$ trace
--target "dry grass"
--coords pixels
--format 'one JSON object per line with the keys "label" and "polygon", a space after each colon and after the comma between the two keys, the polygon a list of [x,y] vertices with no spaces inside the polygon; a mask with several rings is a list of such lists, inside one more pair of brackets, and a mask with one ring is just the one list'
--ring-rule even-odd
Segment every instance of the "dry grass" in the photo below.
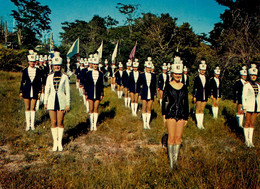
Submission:
{"label": "dry grass", "polygon": [[131,116],[131,110],[124,107],[122,99],[117,99],[116,94],[110,91],[110,87],[105,89],[105,97],[101,104],[98,131],[89,133],[89,125],[84,107],[72,80],[71,88],[72,98],[71,110],[65,117],[64,152],[52,152],[52,142],[49,115],[42,110],[37,112],[37,127],[35,131],[25,132],[23,103],[18,96],[21,74],[15,73],[0,72],[0,116],[0,188],[136,188],[259,188],[259,174],[260,170],[259,161],[259,150],[260,142],[259,131],[260,119],[257,120],[254,138],[255,148],[249,149],[245,147],[242,130],[238,129],[234,120],[235,110],[234,104],[227,100],[221,102],[221,114],[218,120],[213,120],[208,107],[206,110],[205,121],[206,130],[201,131],[196,128],[194,122],[191,117],[184,131],[182,145],[177,169],[171,172],[169,171],[166,151],[160,147],[161,137],[166,130],[163,125],[158,102],[154,103],[153,119],[151,125],[152,130],[143,130],[140,111],[137,118]]}

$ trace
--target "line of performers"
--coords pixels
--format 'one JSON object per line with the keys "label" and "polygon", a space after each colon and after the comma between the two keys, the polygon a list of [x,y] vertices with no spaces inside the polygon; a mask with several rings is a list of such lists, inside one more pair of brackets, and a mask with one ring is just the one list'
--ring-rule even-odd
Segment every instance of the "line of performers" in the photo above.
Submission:
{"label": "line of performers", "polygon": [[[163,64],[162,68],[162,72],[158,77],[158,83],[154,72],[152,60],[149,56],[144,65],[145,69],[144,72],[140,72],[138,58],[132,62],[129,60],[126,64],[126,70],[123,70],[123,64],[119,62],[118,69],[114,63],[109,67],[107,59],[104,66],[100,63],[100,59],[98,54],[93,54],[87,59],[81,59],[78,63],[78,67],[75,72],[76,78],[76,85],[83,99],[90,122],[90,130],[93,131],[97,130],[98,111],[99,104],[104,96],[104,86],[108,86],[108,79],[111,79],[111,90],[117,92],[118,98],[124,97],[124,102],[125,106],[131,108],[133,116],[137,116],[138,104],[139,97],[141,98],[142,104],[142,117],[144,129],[150,129],[151,111],[153,103],[158,91],[159,95],[159,101],[168,130],[168,150],[171,169],[176,165],[181,143],[183,129],[187,123],[189,112],[188,94],[189,82],[189,78],[187,74],[187,69],[182,63],[180,57],[176,56],[172,65]],[[30,53],[28,56],[29,67],[24,70],[21,83],[20,96],[24,98],[25,105],[26,125],[26,130],[30,129],[34,130],[35,114],[35,104],[42,94],[44,94],[44,103],[45,109],[49,111],[52,126],[51,130],[53,138],[53,151],[62,151],[63,120],[64,114],[70,110],[70,96],[69,77],[61,71],[62,60],[57,52],[51,60],[52,72],[44,79],[38,68],[35,68],[35,62],[36,58],[35,54]],[[254,146],[252,140],[255,120],[260,110],[260,85],[256,82],[258,71],[253,63],[248,71],[250,81],[246,81],[247,71],[245,67],[240,71],[241,79],[236,82],[235,87],[235,92],[237,107],[237,119],[240,126],[242,127],[244,112],[246,115],[246,119],[244,129],[246,144],[249,148]],[[213,100],[212,110],[213,118],[217,120],[218,114],[218,107],[221,96],[221,92],[222,84],[220,78],[220,68],[216,67],[214,71],[214,77],[209,80],[206,76],[206,71],[207,67],[206,63],[203,59],[199,65],[198,76],[194,79],[193,92],[193,100],[196,106],[195,110],[196,124],[199,129],[204,129],[203,121],[204,119],[204,108],[209,98]]]}

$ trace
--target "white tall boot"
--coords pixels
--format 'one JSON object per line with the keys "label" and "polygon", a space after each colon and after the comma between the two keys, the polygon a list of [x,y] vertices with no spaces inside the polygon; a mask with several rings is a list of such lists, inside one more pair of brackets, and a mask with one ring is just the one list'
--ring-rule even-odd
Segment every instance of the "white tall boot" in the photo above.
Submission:
{"label": "white tall boot", "polygon": [[130,97],[126,98],[128,99],[127,107],[130,108],[131,106],[131,98]]}
{"label": "white tall boot", "polygon": [[63,151],[62,143],[62,139],[64,130],[64,128],[62,128],[58,127],[58,141],[57,139],[58,146],[58,151]]}
{"label": "white tall boot", "polygon": [[247,147],[250,147],[249,138],[249,128],[244,128],[244,131],[245,143]]}
{"label": "white tall boot", "polygon": [[31,129],[34,130],[35,130],[35,122],[36,112],[35,111],[31,111]]}
{"label": "white tall boot", "polygon": [[240,115],[239,124],[240,127],[243,128],[243,123],[244,115],[242,115],[244,114]]}
{"label": "white tall boot", "polygon": [[196,119],[197,123],[198,130],[199,129],[201,129],[201,125],[199,124],[201,124],[200,119],[200,114],[195,114]]}
{"label": "white tall boot", "polygon": [[93,131],[94,129],[94,125],[93,120],[94,122],[94,117],[93,113],[89,113],[90,129],[90,131]]}
{"label": "white tall boot", "polygon": [[248,137],[249,141],[249,147],[255,147],[253,143],[253,136],[254,128],[247,128],[249,129],[249,133]]}
{"label": "white tall boot", "polygon": [[27,132],[30,128],[30,122],[31,112],[29,111],[25,111],[26,125],[26,130]]}
{"label": "white tall boot", "polygon": [[159,99],[159,102],[161,108],[162,106],[162,99]]}
{"label": "white tall boot", "polygon": [[135,116],[135,104],[133,103],[131,104],[132,116]]}
{"label": "white tall boot", "polygon": [[180,145],[174,145],[174,163],[177,164],[177,161],[180,148]]}
{"label": "white tall boot", "polygon": [[87,99],[86,104],[86,113],[90,112],[89,111],[89,101]]}
{"label": "white tall boot", "polygon": [[124,103],[126,108],[128,105],[128,98],[126,98],[128,97],[124,98]]}
{"label": "white tall boot", "polygon": [[216,107],[213,107],[212,105],[212,110],[213,118],[216,119]]}
{"label": "white tall boot", "polygon": [[146,113],[147,119],[147,123],[146,121],[147,127],[146,125],[147,129],[150,129],[150,123],[151,113]]}
{"label": "white tall boot", "polygon": [[37,100],[35,108],[35,111],[38,111],[40,106],[40,100]]}
{"label": "white tall boot", "polygon": [[120,91],[117,91],[117,95],[119,99],[120,97]]}
{"label": "white tall boot", "polygon": [[135,103],[135,110],[134,108],[135,112],[135,116],[137,116],[138,104],[139,103]]}
{"label": "white tall boot", "polygon": [[53,147],[52,151],[57,151],[58,145],[58,127],[54,127],[56,128],[51,128],[51,130],[53,141]]}
{"label": "white tall boot", "polygon": [[200,114],[200,119],[201,125],[201,129],[205,129],[203,124],[204,118],[204,114]]}
{"label": "white tall boot", "polygon": [[121,99],[123,95],[123,91],[120,91],[120,97]]}
{"label": "white tall boot", "polygon": [[168,145],[168,151],[169,161],[170,169],[173,170],[174,164],[174,145]]}
{"label": "white tall boot", "polygon": [[218,118],[218,112],[219,108],[217,107],[215,107],[215,111],[216,119]]}
{"label": "white tall boot", "polygon": [[93,122],[94,127],[94,131],[98,130],[97,129],[97,123],[98,117],[98,113],[93,113],[94,121],[93,120],[94,124]]}
{"label": "white tall boot", "polygon": [[146,129],[147,129],[147,114],[146,113],[142,113],[143,123],[143,128]]}

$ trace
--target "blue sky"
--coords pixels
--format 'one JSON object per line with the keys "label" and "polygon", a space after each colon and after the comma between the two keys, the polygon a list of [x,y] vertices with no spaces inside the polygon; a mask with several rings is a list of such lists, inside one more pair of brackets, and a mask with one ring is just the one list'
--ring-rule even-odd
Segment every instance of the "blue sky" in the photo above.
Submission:
{"label": "blue sky", "polygon": [[[62,32],[61,23],[66,21],[71,22],[78,20],[90,21],[94,15],[98,15],[101,17],[105,17],[109,15],[113,18],[119,21],[119,25],[123,25],[126,19],[124,15],[120,14],[116,7],[117,3],[130,4],[140,4],[136,16],[140,16],[140,13],[147,13],[149,12],[158,15],[162,13],[169,13],[171,17],[178,17],[177,24],[181,26],[183,22],[188,22],[191,26],[196,34],[204,33],[208,34],[213,28],[215,23],[220,22],[220,14],[223,13],[226,7],[220,5],[214,0],[143,0],[91,0],[79,0],[75,1],[69,0],[37,0],[43,5],[48,5],[52,12],[50,16],[52,21],[51,25],[54,35],[54,41],[57,46],[61,40],[59,37],[59,32]],[[0,0],[1,5],[0,8],[0,15],[8,22],[9,30],[12,30],[13,20],[10,15],[12,10],[16,8],[10,0]]]}

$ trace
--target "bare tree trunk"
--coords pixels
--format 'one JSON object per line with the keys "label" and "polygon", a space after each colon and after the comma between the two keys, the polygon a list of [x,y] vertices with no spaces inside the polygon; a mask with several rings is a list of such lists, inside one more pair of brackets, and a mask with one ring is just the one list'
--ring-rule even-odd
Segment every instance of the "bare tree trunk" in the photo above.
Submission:
{"label": "bare tree trunk", "polygon": [[8,35],[7,26],[7,21],[5,21],[5,43],[6,43],[8,39],[7,40]]}

